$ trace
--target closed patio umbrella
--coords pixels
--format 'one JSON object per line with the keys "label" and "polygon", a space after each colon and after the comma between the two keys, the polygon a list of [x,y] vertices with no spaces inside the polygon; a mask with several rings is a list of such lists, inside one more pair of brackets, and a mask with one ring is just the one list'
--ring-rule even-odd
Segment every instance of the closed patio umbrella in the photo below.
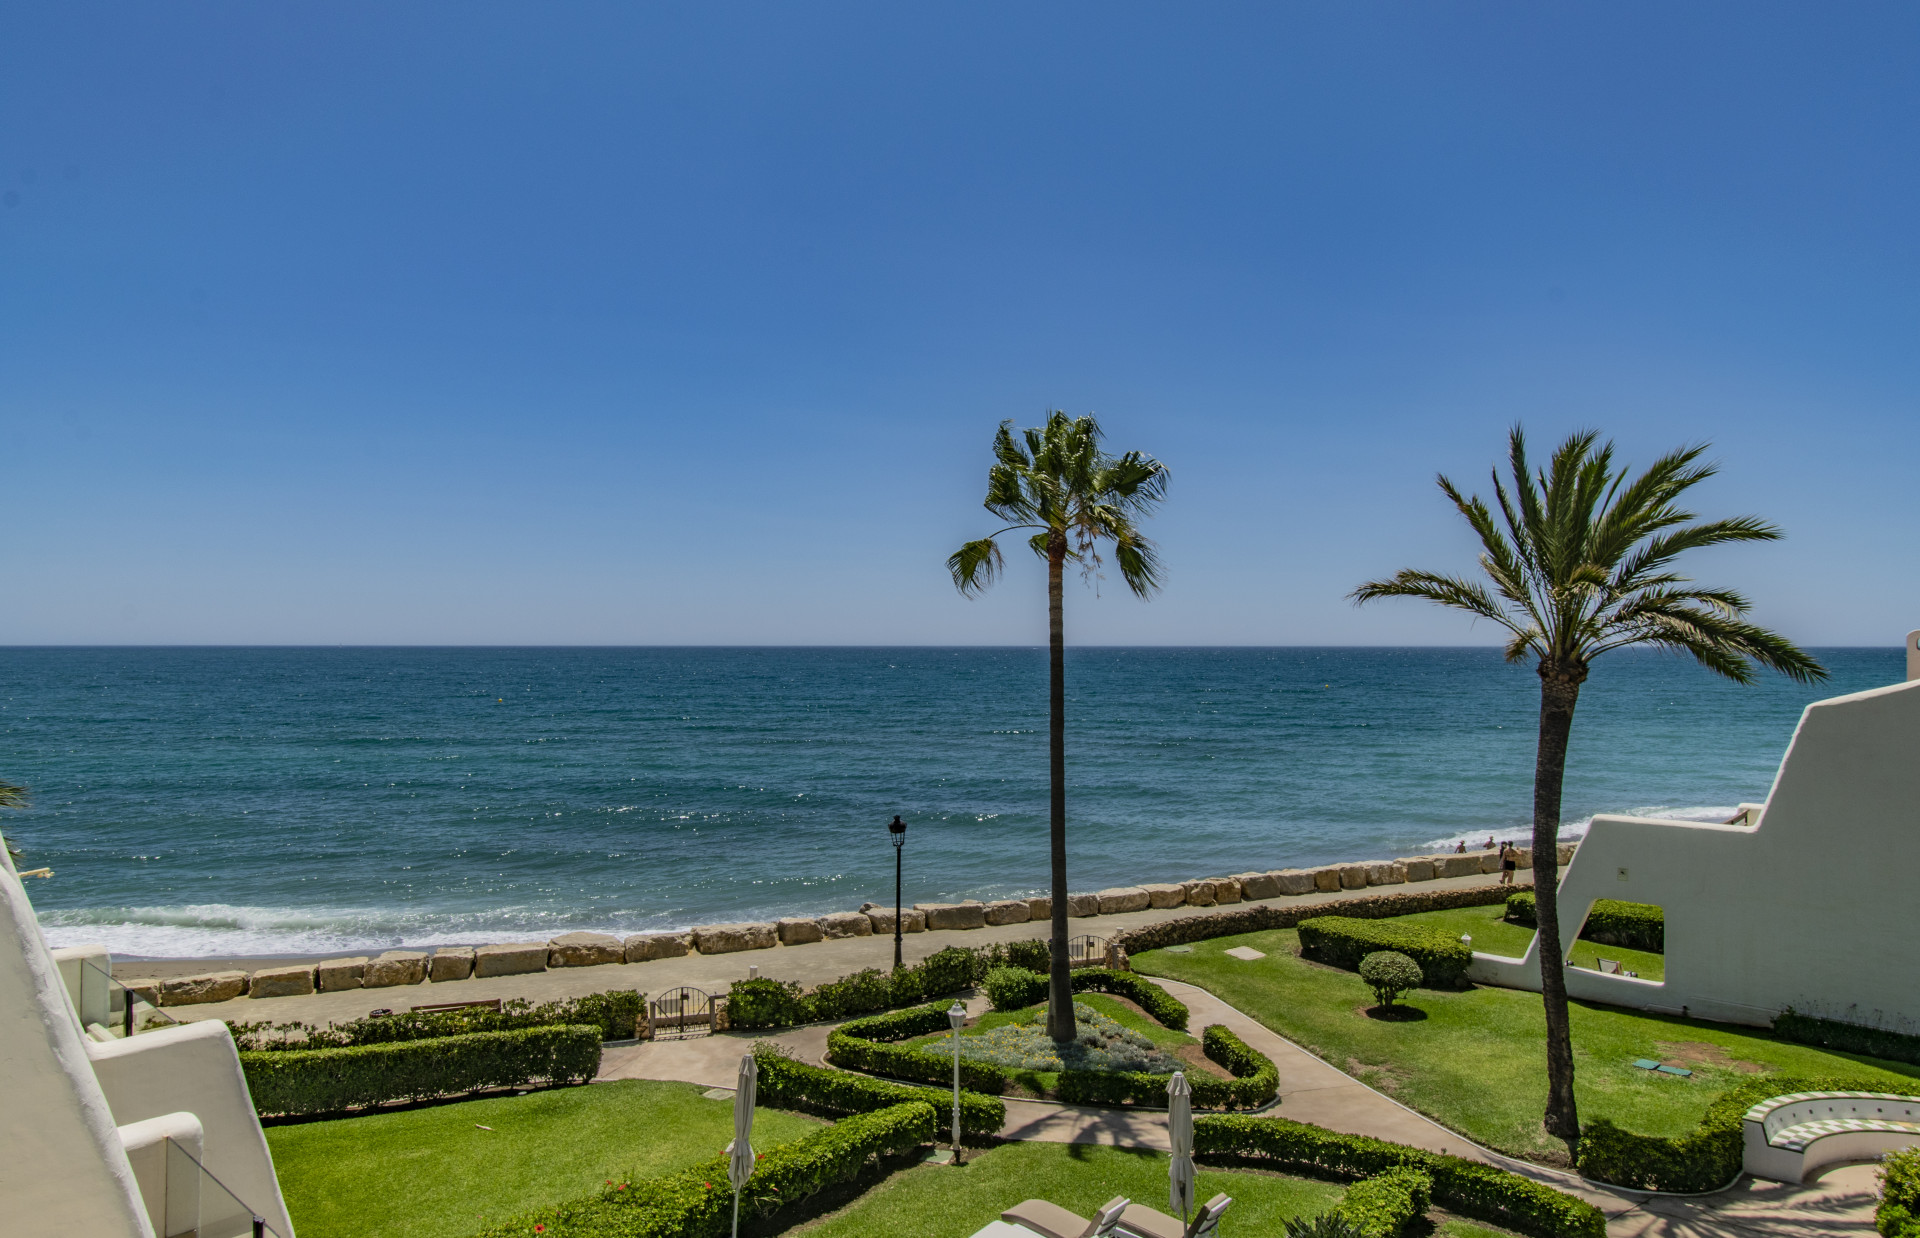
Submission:
{"label": "closed patio umbrella", "polygon": [[742,1056],[734,1097],[734,1138],[729,1147],[728,1177],[734,1192],[733,1235],[738,1238],[739,1198],[754,1169],[755,1157],[750,1141],[757,1092],[757,1065],[751,1054]]}
{"label": "closed patio umbrella", "polygon": [[1195,1168],[1193,1158],[1194,1132],[1191,1108],[1191,1090],[1183,1072],[1175,1071],[1169,1083],[1169,1136],[1171,1148],[1170,1181],[1170,1207],[1179,1213],[1183,1221],[1187,1220],[1193,1202],[1195,1187]]}

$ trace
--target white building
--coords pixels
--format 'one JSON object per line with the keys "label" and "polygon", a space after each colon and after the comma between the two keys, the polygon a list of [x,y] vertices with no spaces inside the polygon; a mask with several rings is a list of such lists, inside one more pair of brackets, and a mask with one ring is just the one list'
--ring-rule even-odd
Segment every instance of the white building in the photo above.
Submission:
{"label": "white building", "polygon": [[[1908,636],[1908,683],[1814,702],[1802,715],[1765,803],[1744,805],[1738,818],[1723,824],[1598,815],[1560,882],[1558,915],[1563,942],[1571,943],[1597,899],[1610,898],[1659,905],[1665,913],[1665,980],[1657,982],[1569,967],[1566,974],[1571,997],[1624,1006],[1763,1026],[1789,1005],[1806,1014],[1910,1030],[1920,1027],[1920,890],[1920,639],[1920,631]],[[1520,960],[1476,952],[1471,975],[1477,982],[1539,990],[1538,958],[1532,945]]]}
{"label": "white building", "polygon": [[112,993],[110,957],[98,946],[50,952],[13,864],[0,846],[0,1098],[0,1204],[7,1233],[87,1236],[91,1238],[226,1238],[260,1232],[293,1238],[293,1231],[230,1034],[217,1019],[119,1037],[112,1008],[126,996]]}

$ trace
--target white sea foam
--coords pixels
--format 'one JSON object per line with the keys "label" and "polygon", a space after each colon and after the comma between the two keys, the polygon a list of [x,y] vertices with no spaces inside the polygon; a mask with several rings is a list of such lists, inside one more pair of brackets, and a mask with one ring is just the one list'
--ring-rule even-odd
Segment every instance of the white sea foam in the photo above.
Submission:
{"label": "white sea foam", "polygon": [[[1739,810],[1733,806],[1704,806],[1674,807],[1661,805],[1637,807],[1602,815],[1619,815],[1702,822],[1725,822]],[[1482,848],[1488,838],[1525,845],[1532,835],[1529,826],[1510,826],[1502,828],[1477,829],[1430,841],[1423,845],[1436,851],[1451,850],[1463,841],[1471,849]],[[1593,819],[1593,814],[1585,817],[1562,823],[1557,836],[1563,841],[1577,841],[1585,836]]]}

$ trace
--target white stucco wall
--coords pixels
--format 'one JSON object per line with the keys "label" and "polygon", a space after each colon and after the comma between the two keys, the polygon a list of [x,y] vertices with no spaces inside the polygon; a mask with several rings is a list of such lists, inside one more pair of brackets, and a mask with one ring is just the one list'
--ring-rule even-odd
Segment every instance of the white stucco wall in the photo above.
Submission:
{"label": "white stucco wall", "polygon": [[[1722,825],[1614,816],[1598,816],[1560,883],[1559,921],[1563,940],[1571,942],[1596,899],[1613,898],[1660,905],[1666,918],[1665,981],[1657,983],[1569,968],[1568,989],[1576,998],[1762,1025],[1789,1004],[1807,1013],[1867,1022],[1877,1019],[1920,1021],[1920,891],[1920,681],[1819,701],[1805,709],[1763,809],[1740,824]],[[1481,982],[1539,989],[1538,960],[1532,946],[1522,960],[1476,953],[1472,977]]]}
{"label": "white stucco wall", "polygon": [[112,1115],[87,1059],[77,1016],[14,870],[0,845],[0,1090],[0,1198],[6,1232],[108,1238],[153,1238],[153,1231]]}

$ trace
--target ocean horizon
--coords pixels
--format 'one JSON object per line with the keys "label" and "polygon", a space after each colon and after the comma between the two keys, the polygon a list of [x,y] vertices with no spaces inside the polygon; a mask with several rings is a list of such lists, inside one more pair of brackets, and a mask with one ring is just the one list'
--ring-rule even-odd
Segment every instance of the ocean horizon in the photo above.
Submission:
{"label": "ocean horizon", "polygon": [[[0,778],[30,787],[34,807],[0,822],[28,866],[56,870],[30,892],[53,944],[100,941],[124,956],[193,957],[325,953],[540,937],[583,928],[623,933],[847,909],[893,899],[893,853],[884,824],[897,812],[907,820],[906,902],[1043,894],[1046,887],[1046,649],[1034,647],[387,647],[0,647]],[[1069,879],[1074,890],[1408,854],[1528,833],[1538,679],[1490,647],[1075,647],[1068,649]],[[1896,647],[1815,650],[1833,678],[1810,688],[1767,674],[1753,687],[1730,684],[1671,654],[1626,650],[1601,659],[1583,693],[1568,761],[1562,835],[1576,837],[1596,812],[1640,812],[1711,820],[1764,795],[1806,703],[1903,679],[1903,651]]]}

